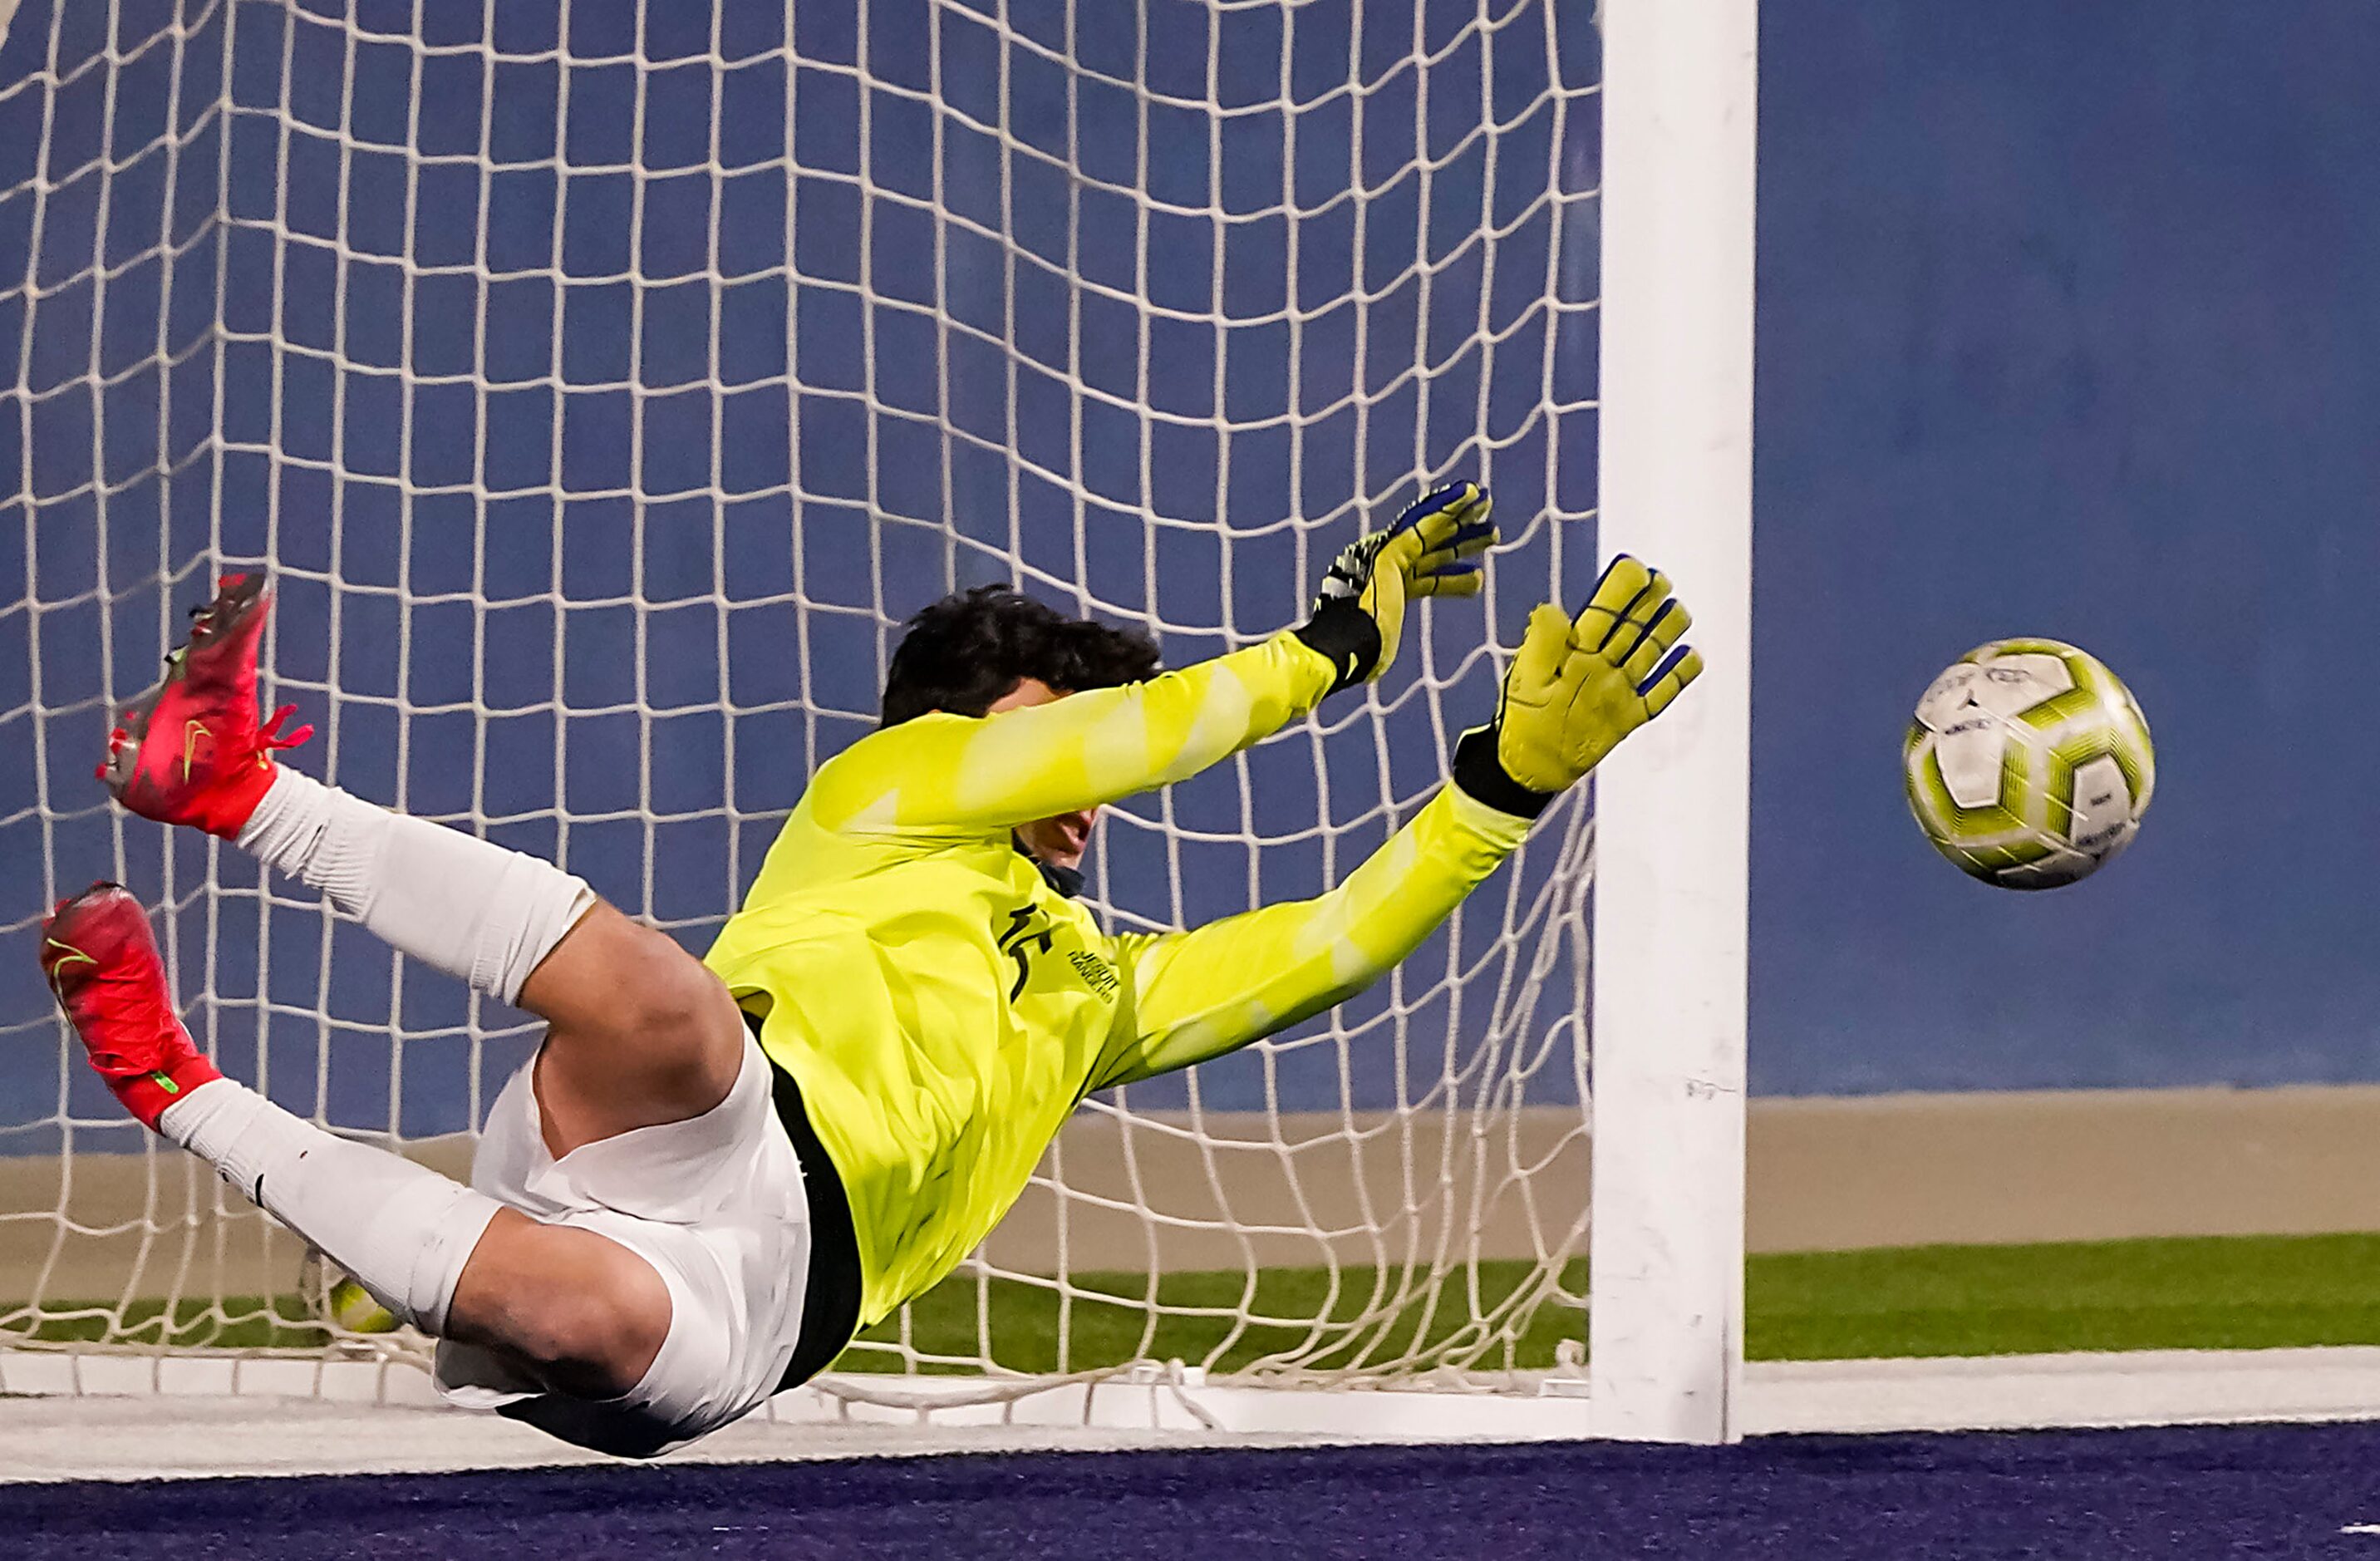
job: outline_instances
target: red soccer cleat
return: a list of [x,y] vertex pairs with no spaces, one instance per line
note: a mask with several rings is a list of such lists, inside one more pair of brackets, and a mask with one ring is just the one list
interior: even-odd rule
[[41,964],[51,987],[88,1051],[91,1062],[126,1109],[153,1130],[165,1108],[189,1091],[223,1076],[197,1049],[175,1010],[160,956],[141,905],[126,888],[103,881],[57,907],[44,923]]
[[271,753],[298,745],[312,734],[310,725],[282,737],[278,727],[296,707],[285,705],[261,725],[258,718],[258,652],[270,599],[263,578],[235,574],[223,577],[214,601],[196,613],[188,645],[170,656],[167,679],[122,712],[110,736],[107,760],[97,771],[113,796],[135,814],[163,823],[188,824],[228,839],[235,839],[271,784],[276,769]]

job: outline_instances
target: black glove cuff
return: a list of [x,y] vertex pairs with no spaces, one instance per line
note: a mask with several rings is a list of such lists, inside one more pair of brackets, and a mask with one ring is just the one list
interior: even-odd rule
[[1497,735],[1492,726],[1468,729],[1457,741],[1451,769],[1451,781],[1475,801],[1510,815],[1532,819],[1541,815],[1558,794],[1533,790],[1509,775],[1497,756]]
[[1330,598],[1318,604],[1310,620],[1292,630],[1300,640],[1330,660],[1335,670],[1334,681],[1325,694],[1335,693],[1366,681],[1378,662],[1381,648],[1381,637],[1377,620],[1350,598]]

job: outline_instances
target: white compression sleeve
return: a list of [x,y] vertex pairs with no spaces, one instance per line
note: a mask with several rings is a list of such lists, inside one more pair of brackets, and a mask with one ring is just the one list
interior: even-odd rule
[[391,1152],[341,1139],[292,1115],[238,1082],[218,1079],[200,1085],[165,1109],[159,1130],[212,1165],[223,1178],[343,1267],[392,1313],[432,1335],[443,1333],[453,1291],[473,1250],[500,1207],[494,1200]]
[[237,837],[237,844],[268,866],[305,881],[402,953],[465,980],[476,989],[511,1003],[535,968],[596,898],[584,881],[540,860],[436,823],[391,812],[284,766]]

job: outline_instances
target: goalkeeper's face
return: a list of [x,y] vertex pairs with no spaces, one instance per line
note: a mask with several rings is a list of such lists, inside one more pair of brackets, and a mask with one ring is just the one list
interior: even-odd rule
[[[1086,852],[1098,814],[1096,808],[1059,815],[1024,824],[1014,831],[1020,842],[1034,857],[1051,865],[1072,869],[1078,866]],[[1054,689],[1038,679],[1027,677],[989,707],[988,714],[1048,703],[1062,697],[1064,691]]]

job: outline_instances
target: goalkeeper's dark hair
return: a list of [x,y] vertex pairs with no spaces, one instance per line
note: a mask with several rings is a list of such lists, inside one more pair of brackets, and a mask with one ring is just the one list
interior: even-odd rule
[[1161,668],[1159,647],[1144,633],[1067,616],[1003,584],[979,586],[944,597],[914,615],[892,658],[881,701],[881,724],[890,726],[934,711],[978,717],[1027,677],[1066,693],[1142,681]]

